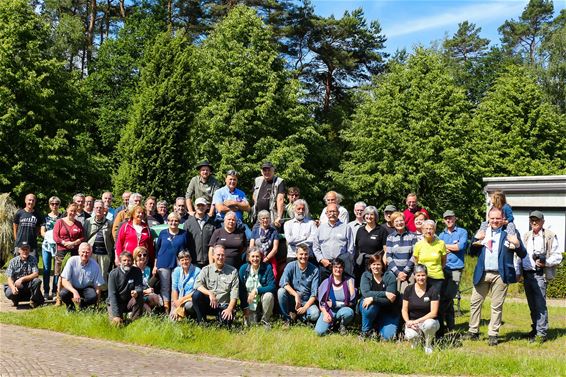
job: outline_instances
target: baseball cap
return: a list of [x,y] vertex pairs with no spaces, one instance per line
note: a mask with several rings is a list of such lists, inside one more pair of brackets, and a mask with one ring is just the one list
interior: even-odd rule
[[544,219],[544,215],[542,211],[537,210],[533,210],[529,215],[529,218],[534,217],[538,219],[542,220]]
[[452,216],[456,216],[455,212],[452,210],[446,210],[443,215],[443,219],[444,218]]
[[200,197],[196,199],[195,204],[196,205],[202,204],[207,205],[209,204],[207,200],[203,197]]
[[31,245],[26,241],[20,241],[17,246],[19,248],[26,248],[31,249]]
[[384,212],[396,212],[397,210],[397,208],[393,205],[387,205],[384,210]]

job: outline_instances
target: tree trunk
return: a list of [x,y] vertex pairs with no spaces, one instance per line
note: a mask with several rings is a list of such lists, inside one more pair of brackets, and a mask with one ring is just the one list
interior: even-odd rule
[[107,5],[105,13],[105,38],[107,39],[109,35],[110,25],[110,20],[111,0],[107,0]]
[[323,104],[323,109],[326,114],[329,111],[330,105],[330,100],[332,88],[333,72],[333,70],[329,68],[326,75],[325,82],[325,94]]
[[168,21],[167,19],[168,26],[171,30],[172,26],[172,9],[173,5],[172,4],[172,0],[168,0],[167,5],[167,15]]
[[120,0],[120,15],[122,19],[125,19],[126,15],[125,5],[124,2],[126,0]]
[[95,24],[96,20],[97,8],[97,4],[96,0],[90,0],[90,11],[91,11],[88,22],[87,35],[87,57],[86,55],[87,67],[90,62],[92,58],[92,54],[94,35]]

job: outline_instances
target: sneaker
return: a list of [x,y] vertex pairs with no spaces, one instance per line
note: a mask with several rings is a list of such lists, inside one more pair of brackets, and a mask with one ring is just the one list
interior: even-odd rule
[[348,333],[348,331],[345,325],[341,322],[339,326],[339,331],[340,335],[347,335]]
[[498,337],[496,336],[489,336],[488,343],[489,346],[497,346],[498,344]]
[[295,312],[291,312],[290,311],[289,316],[292,322],[295,322],[297,319],[297,313]]
[[262,326],[263,326],[265,330],[270,330],[271,328],[271,324],[268,322],[264,320],[260,320],[262,321],[260,322]]
[[358,340],[362,341],[366,341],[365,340],[370,338],[370,332],[360,332],[359,337],[358,335]]
[[55,302],[55,306],[62,306],[62,302],[59,296],[57,296]]
[[464,340],[471,340],[476,341],[474,340],[479,340],[479,333],[467,332],[463,337]]
[[286,322],[285,320],[282,326],[283,331],[284,330],[288,330],[289,329],[291,324],[290,325],[290,321],[287,320]]
[[424,349],[425,353],[428,354],[432,354],[433,352],[433,348],[429,346],[425,346]]
[[38,306],[34,301],[29,301],[29,304],[30,308],[34,309],[35,308]]

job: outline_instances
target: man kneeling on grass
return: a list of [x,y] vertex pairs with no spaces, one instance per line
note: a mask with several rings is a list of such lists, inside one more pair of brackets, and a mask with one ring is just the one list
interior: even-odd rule
[[115,325],[121,325],[123,322],[123,315],[127,313],[129,318],[133,321],[141,316],[143,311],[143,276],[141,271],[137,266],[132,266],[133,262],[133,258],[131,253],[124,251],[120,256],[120,266],[111,271],[108,278],[108,311],[111,322]]
[[215,245],[213,255],[214,263],[203,267],[198,277],[195,285],[196,289],[193,295],[193,306],[199,323],[206,319],[206,315],[215,315],[220,323],[230,326],[234,318],[234,312],[239,293],[239,282],[237,269],[225,263],[225,253],[224,246],[220,245]]
[[90,244],[84,242],[80,244],[78,251],[79,255],[70,257],[66,264],[61,276],[62,280],[62,288],[60,293],[60,297],[67,307],[67,311],[75,311],[77,303],[81,310],[98,303],[100,297],[101,287],[105,284],[101,269],[97,262],[91,258],[92,254],[92,248]]
[[18,246],[19,255],[11,260],[6,271],[7,279],[7,284],[4,285],[4,290],[6,297],[12,301],[16,307],[20,301],[24,301],[30,298],[30,306],[33,308],[44,303],[44,298],[41,292],[41,279],[38,278],[39,272],[36,258],[30,254],[31,247],[27,241],[21,241]]

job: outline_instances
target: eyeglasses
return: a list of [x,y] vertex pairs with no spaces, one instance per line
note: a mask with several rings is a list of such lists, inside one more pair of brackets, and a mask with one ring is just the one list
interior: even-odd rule
[[239,176],[239,173],[235,170],[231,169],[233,170],[228,170],[226,174],[229,176]]
[[48,204],[58,206],[61,204],[56,202],[52,202]]

